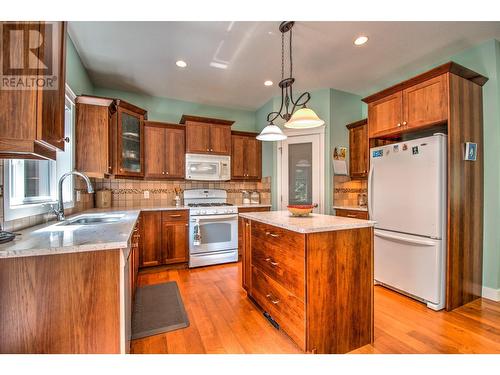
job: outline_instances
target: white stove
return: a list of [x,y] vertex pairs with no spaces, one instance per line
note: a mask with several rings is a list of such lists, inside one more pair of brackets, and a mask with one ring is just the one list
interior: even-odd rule
[[190,217],[189,224],[189,268],[238,261],[238,211],[237,207],[227,203],[227,191],[218,189],[192,189],[184,191],[184,202],[189,208]]

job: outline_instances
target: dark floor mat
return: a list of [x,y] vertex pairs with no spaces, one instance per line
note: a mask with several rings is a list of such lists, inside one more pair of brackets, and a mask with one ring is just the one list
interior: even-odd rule
[[171,281],[165,283],[140,287],[136,291],[132,320],[132,339],[136,339],[171,331],[189,326],[189,322],[180,294],[176,281]]

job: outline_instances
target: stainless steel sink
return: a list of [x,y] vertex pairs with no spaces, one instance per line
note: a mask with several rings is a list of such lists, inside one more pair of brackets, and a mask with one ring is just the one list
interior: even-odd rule
[[91,225],[111,223],[120,221],[124,215],[86,215],[67,220],[58,225]]

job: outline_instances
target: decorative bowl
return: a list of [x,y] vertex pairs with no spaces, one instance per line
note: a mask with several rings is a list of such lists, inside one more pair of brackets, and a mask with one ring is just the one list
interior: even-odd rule
[[307,216],[312,212],[314,208],[318,206],[317,204],[314,204],[310,205],[288,205],[287,207],[289,212],[294,216]]

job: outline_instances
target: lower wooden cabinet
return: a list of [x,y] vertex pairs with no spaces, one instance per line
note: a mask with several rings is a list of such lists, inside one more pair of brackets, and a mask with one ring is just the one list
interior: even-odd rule
[[168,210],[166,211],[144,211],[141,213],[142,227],[142,243],[140,253],[140,267],[148,267],[169,264],[188,262],[188,229],[189,231],[188,222],[189,214],[187,210]]
[[335,209],[336,215],[337,216],[353,218],[359,219],[368,220],[369,216],[367,211],[363,211],[344,209]]
[[145,211],[141,213],[142,227],[142,247],[140,257],[140,266],[143,267],[156,266],[161,264],[162,260],[162,228],[161,211]]
[[[261,212],[270,211],[271,207],[270,206],[266,207],[239,207],[238,209],[238,213],[253,212]],[[242,234],[243,233],[242,226],[242,220],[240,217],[238,227],[238,257],[242,257],[244,252],[240,245],[243,243]]]
[[242,285],[254,302],[256,302],[302,350],[314,353],[345,353],[373,342],[373,228],[363,228],[303,234],[240,217],[240,248],[243,252],[242,277]]
[[238,245],[239,255],[242,256],[242,285],[245,290],[249,291],[251,284],[251,266],[250,259],[251,261],[250,252],[250,220],[245,218],[239,217],[238,230]]
[[162,226],[162,263],[165,264],[182,263],[188,261],[188,223],[183,220],[177,221],[163,221]]

